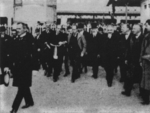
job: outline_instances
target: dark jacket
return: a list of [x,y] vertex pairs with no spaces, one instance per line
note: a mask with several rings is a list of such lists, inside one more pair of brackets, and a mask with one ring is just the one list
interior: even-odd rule
[[5,34],[4,37],[1,37],[0,35],[0,46],[1,50],[0,51],[1,51],[0,58],[1,56],[0,60],[1,64],[0,62],[0,67],[9,67],[9,69],[12,65],[12,59],[13,61],[12,56],[12,52],[13,54],[12,49],[13,46],[12,45],[13,40],[10,36]]
[[120,34],[117,42],[118,42],[117,46],[118,50],[118,55],[119,59],[123,61],[127,60],[127,54],[130,43],[130,38],[131,38],[133,34],[131,32],[128,38],[129,39],[126,39],[124,34]]
[[141,59],[142,63],[143,71],[141,84],[141,88],[148,90],[150,90],[150,60],[144,59],[142,57],[145,55],[150,55],[150,33],[147,33],[144,38],[142,45],[141,55]]
[[34,67],[33,66],[33,61],[32,57],[33,47],[31,39],[33,39],[32,35],[28,33],[27,33],[23,35],[18,37],[15,41],[14,43],[15,43],[14,51],[15,55],[14,53],[14,58],[15,68],[12,73],[13,73],[14,82],[13,84],[14,86],[23,87],[30,87],[32,83],[32,71]]
[[69,50],[76,53],[75,54],[77,53],[80,54],[82,51],[85,55],[86,51],[87,44],[84,34],[77,34],[76,37],[72,34],[71,34],[68,45],[69,46]]
[[103,42],[103,50],[101,55],[104,67],[108,67],[109,66],[114,67],[116,64],[117,56],[118,52],[117,54],[118,50],[117,45],[118,45],[117,41],[119,34],[117,33],[113,33],[111,37],[112,38],[108,38],[108,34],[104,34],[103,39],[104,37]]

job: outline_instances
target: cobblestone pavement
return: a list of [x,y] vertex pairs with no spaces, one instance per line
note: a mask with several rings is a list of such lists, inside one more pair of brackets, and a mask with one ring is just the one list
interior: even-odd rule
[[[60,80],[59,81],[55,83],[53,82],[51,77],[49,78],[46,77],[43,70],[37,71],[39,72],[34,71],[33,76],[33,83],[31,89],[31,90],[35,104],[34,106],[24,110],[20,108],[18,112],[19,113],[150,113],[150,105],[146,106],[143,106],[140,104],[141,100],[138,95],[138,85],[135,85],[132,93],[131,97],[126,97],[120,94],[123,89],[122,84],[118,82],[119,77],[119,73],[115,75],[112,87],[108,87],[106,83],[105,76],[105,71],[100,66],[99,73],[99,78],[95,80],[95,79],[91,78],[92,72],[90,66],[88,69],[88,73],[86,74],[82,74],[80,79],[78,79],[75,83],[71,83],[71,76],[66,77],[60,76]],[[17,88],[11,86],[7,87],[6,87],[2,85],[0,87],[0,113],[9,113],[12,104],[14,99],[17,92]],[[24,105],[24,99],[21,104],[21,106]],[[64,73],[63,71],[62,74]]]

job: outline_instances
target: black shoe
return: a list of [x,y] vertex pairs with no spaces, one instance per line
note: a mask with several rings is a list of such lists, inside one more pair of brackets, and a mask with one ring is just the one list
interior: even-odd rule
[[44,73],[44,76],[48,76],[48,72],[46,70]]
[[34,105],[35,104],[27,104],[23,106],[22,105],[22,109],[28,108]]
[[57,82],[59,80],[57,79],[53,79],[53,82]]
[[14,109],[13,109],[9,112],[12,113],[16,113],[18,112]]
[[71,79],[71,82],[74,83],[76,79]]
[[122,84],[124,81],[124,79],[121,78],[120,81]]
[[71,73],[68,72],[64,74],[64,77],[66,77]]
[[112,85],[112,83],[107,83],[108,87],[111,87]]
[[47,77],[51,77],[52,75],[53,74],[48,74]]
[[87,67],[85,67],[84,72],[85,73],[87,73]]
[[149,105],[149,102],[148,101],[144,101],[140,103],[143,105]]
[[95,79],[99,78],[97,76],[93,75],[91,76]]
[[129,97],[131,94],[125,91],[122,91],[121,94]]

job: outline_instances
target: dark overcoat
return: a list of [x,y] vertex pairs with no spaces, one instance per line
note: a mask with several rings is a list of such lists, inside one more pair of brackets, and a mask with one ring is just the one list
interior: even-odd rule
[[113,33],[111,38],[109,39],[107,34],[104,34],[103,39],[103,48],[102,46],[103,49],[101,53],[102,63],[104,67],[109,67],[114,68],[116,65],[118,48],[117,47],[117,41],[119,34],[117,33]]
[[145,35],[142,45],[141,55],[142,67],[143,71],[141,84],[141,88],[148,90],[150,90],[150,60],[146,59],[143,59],[142,56],[146,55],[150,55],[150,33],[149,33]]
[[33,49],[32,40],[33,38],[31,34],[27,33],[23,34],[23,35],[18,37],[15,41],[14,48],[14,59],[15,67],[12,73],[13,73],[13,78],[14,80],[13,85],[19,87],[30,87],[32,83],[32,71],[34,67],[33,66],[33,62],[32,55]]

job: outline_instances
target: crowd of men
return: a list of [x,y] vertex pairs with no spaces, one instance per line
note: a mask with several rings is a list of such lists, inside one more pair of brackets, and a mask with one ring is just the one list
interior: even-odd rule
[[[39,28],[35,29],[36,36],[33,37],[28,28],[26,24],[22,23],[17,23],[17,29],[13,31],[12,37],[5,34],[5,28],[1,28],[1,54],[2,55],[1,66],[2,74],[7,69],[4,67],[9,67],[12,73],[14,81],[13,85],[18,87],[18,92],[13,104],[11,113],[16,113],[23,98],[25,98],[26,105],[22,108],[27,108],[34,105],[31,93],[29,88],[32,83],[32,70],[38,70],[42,66],[45,71],[45,75],[48,77],[53,77],[53,81],[56,82],[59,80],[59,77],[62,70],[63,63],[65,72],[64,77],[65,77],[71,74],[71,82],[73,83],[80,78],[81,73],[87,73],[87,66],[91,66],[93,71],[92,77],[97,80],[98,76],[98,67],[102,66],[106,72],[106,80],[108,87],[112,87],[113,79],[114,75],[118,66],[120,67],[120,74],[121,72],[120,82],[124,82],[124,91],[120,93],[126,96],[130,96],[132,91],[133,85],[134,83],[138,83],[140,87],[140,95],[143,100],[142,104],[147,105],[149,104],[150,78],[150,20],[147,20],[145,24],[145,30],[143,30],[143,26],[138,23],[132,26],[128,24],[120,24],[117,28],[114,24],[109,24],[105,27],[96,25],[98,23],[92,23],[89,31],[85,30],[85,25],[82,23],[70,25],[65,28],[59,25],[54,26],[52,25],[46,24],[45,28],[41,33]],[[72,72],[70,72],[70,66],[72,66]]]

